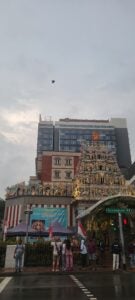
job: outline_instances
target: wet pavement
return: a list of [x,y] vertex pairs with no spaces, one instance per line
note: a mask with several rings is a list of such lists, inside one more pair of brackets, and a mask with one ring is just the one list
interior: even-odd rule
[[10,300],[14,299],[21,300],[29,300],[27,299],[38,300],[36,299],[44,300],[42,299],[51,300],[57,299],[70,300],[77,299],[86,300],[86,297],[84,293],[78,288],[76,284],[69,275],[52,275],[46,276],[48,275],[33,276],[29,275],[31,276],[19,276],[13,277],[2,293],[1,292],[0,299],[3,300]]
[[51,273],[39,275],[37,274],[32,275],[27,273],[13,276],[5,288],[0,294],[0,300],[11,300],[15,299],[20,300],[36,300],[40,297],[40,300],[44,299],[49,300],[72,300],[77,298],[79,300],[84,300],[88,299],[93,300],[131,300],[135,299],[135,273],[126,272],[121,272],[89,272],[69,274],[56,273],[54,274]]
[[[46,274],[51,273],[52,275],[52,266],[48,266],[50,267],[24,267],[23,269],[23,273],[24,275],[36,273],[37,274]],[[0,271],[0,276],[9,275],[15,275],[15,269],[11,268],[9,269],[5,268],[1,268]],[[83,269],[79,266],[74,266],[73,271],[72,273],[89,272],[91,271],[91,268],[89,267],[87,267]],[[97,270],[99,272],[105,272],[113,270],[111,266],[105,267],[99,267],[98,265]],[[61,271],[62,275],[63,274],[66,272]]]
[[96,296],[97,300],[116,300],[114,299],[123,300],[131,300],[135,299],[135,273],[121,272],[111,272],[109,273],[101,273],[95,274],[97,273],[91,273],[87,276],[80,274],[81,275],[78,274],[77,278],[84,284],[85,284],[86,288],[89,290]]

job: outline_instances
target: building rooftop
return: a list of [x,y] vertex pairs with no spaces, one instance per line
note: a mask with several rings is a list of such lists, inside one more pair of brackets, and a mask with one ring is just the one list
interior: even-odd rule
[[109,123],[109,120],[97,120],[91,119],[93,120],[87,119],[76,119],[66,118],[62,118],[64,119],[59,119],[60,123],[61,121],[64,122],[95,122],[99,123],[102,122]]

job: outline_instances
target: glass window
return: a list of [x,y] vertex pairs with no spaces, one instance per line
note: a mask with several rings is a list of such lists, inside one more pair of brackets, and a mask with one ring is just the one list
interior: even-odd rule
[[71,171],[66,171],[65,174],[66,174],[65,178],[68,179],[72,179],[71,175]]
[[61,158],[55,158],[55,165],[61,165]]
[[54,175],[55,178],[60,179],[60,171],[59,170],[55,170]]
[[72,161],[70,160],[72,159],[66,159],[65,164],[66,166],[70,166]]

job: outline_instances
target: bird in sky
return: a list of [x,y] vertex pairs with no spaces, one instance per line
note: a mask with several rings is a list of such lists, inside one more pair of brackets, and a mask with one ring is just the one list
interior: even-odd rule
[[52,80],[51,83],[54,84],[55,82],[55,80]]

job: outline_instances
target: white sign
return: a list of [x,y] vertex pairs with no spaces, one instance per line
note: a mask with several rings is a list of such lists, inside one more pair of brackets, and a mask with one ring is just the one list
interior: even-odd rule
[[[7,245],[6,251],[5,264],[5,268],[9,268],[9,269],[11,268],[15,269],[15,264],[14,253],[16,245]],[[23,257],[22,266],[24,263],[24,254]]]

